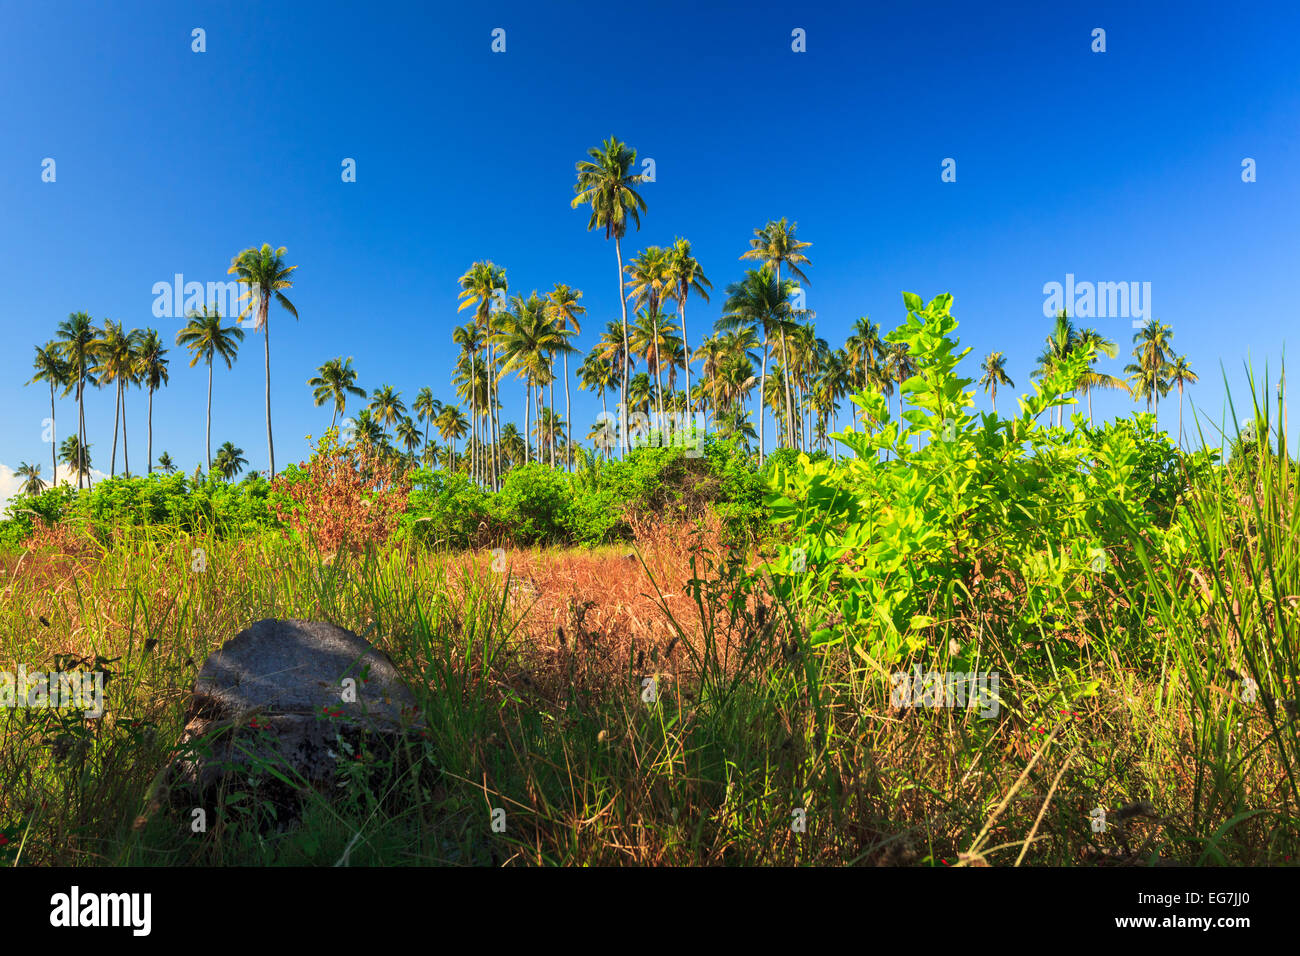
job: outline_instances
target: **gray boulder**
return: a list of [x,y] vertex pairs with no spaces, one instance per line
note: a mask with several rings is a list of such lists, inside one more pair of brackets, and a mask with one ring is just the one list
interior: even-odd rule
[[341,763],[360,759],[392,768],[394,757],[425,730],[415,702],[388,657],[353,632],[324,622],[268,619],[254,623],[207,658],[197,676],[182,743],[182,756],[177,762],[170,789],[179,789],[206,803],[219,789],[243,789],[252,781],[265,786],[261,794],[293,814],[307,788],[331,794],[339,782]]

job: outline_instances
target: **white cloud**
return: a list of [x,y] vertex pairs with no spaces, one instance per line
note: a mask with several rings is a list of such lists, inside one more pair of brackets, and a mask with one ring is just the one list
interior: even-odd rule
[[[0,517],[7,509],[11,498],[20,493],[23,482],[16,474],[14,468],[0,462]],[[108,475],[97,470],[92,467],[90,473],[93,480],[98,481],[109,478]],[[59,472],[60,485],[69,483],[67,469],[61,465]],[[49,476],[42,467],[42,477],[48,482]]]

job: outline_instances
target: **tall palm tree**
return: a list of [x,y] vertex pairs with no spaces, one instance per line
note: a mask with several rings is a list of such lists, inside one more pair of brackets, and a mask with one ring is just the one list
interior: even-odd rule
[[375,421],[381,426],[386,427],[399,422],[406,413],[406,407],[398,392],[389,384],[373,390],[368,407]]
[[90,446],[81,442],[78,436],[69,436],[60,444],[60,459],[70,470],[78,474],[78,488],[80,488],[84,470],[86,478],[92,465]]
[[693,256],[690,240],[678,237],[668,251],[668,261],[666,267],[668,286],[666,297],[676,300],[682,333],[683,347],[686,354],[685,370],[686,374],[686,391],[688,398],[688,411],[694,410],[689,401],[691,390],[690,348],[686,322],[686,301],[692,291],[706,302],[710,301],[707,289],[713,288],[699,263]]
[[[765,265],[757,270],[748,270],[744,279],[728,286],[722,314],[716,325],[719,330],[734,331],[748,329],[761,330],[763,337],[762,367],[759,389],[759,459],[761,464],[765,457],[765,432],[762,409],[767,392],[767,366],[771,351],[771,342],[774,335],[785,341],[785,333],[793,321],[790,293],[794,286],[793,280],[779,280],[772,266]],[[787,433],[793,431],[789,390],[787,386],[784,390],[786,405]]]
[[416,414],[418,419],[424,423],[423,439],[426,447],[428,443],[428,430],[431,423],[440,413],[443,406],[441,401],[434,398],[430,388],[426,386],[420,389],[412,405],[412,411]]
[[352,365],[352,356],[345,360],[340,356],[328,360],[319,367],[317,375],[306,382],[313,390],[314,403],[317,408],[328,401],[333,403],[333,409],[330,428],[334,428],[339,414],[345,414],[348,395],[363,398],[367,395],[365,390],[355,385],[357,374]]
[[227,481],[237,476],[247,464],[247,460],[243,456],[243,449],[235,447],[232,441],[226,441],[219,447],[215,463],[217,472]]
[[[490,261],[475,262],[459,280],[460,287],[458,311],[471,307],[475,308],[475,324],[481,331],[487,346],[487,368],[496,368],[493,339],[493,305],[503,299],[508,289],[506,270]],[[496,395],[497,378],[490,374],[486,377],[488,390],[486,400],[490,445],[495,449],[498,439],[499,426]],[[494,450],[491,461],[490,479],[493,489],[499,489],[499,464]],[[471,410],[477,428],[476,410]]]
[[[453,329],[452,342],[461,346],[462,351],[458,365],[465,366],[463,376],[456,381],[463,381],[466,390],[463,394],[468,398],[470,406],[470,421],[472,429],[477,430],[480,404],[486,405],[488,394],[484,395],[481,404],[477,382],[481,375],[485,390],[490,394],[490,376],[486,375],[478,356],[490,326],[486,324],[481,328],[477,321]],[[477,461],[471,456],[470,465],[470,475],[477,478]],[[484,301],[490,302],[490,293]]]
[[213,366],[214,357],[220,356],[230,370],[237,354],[238,344],[244,337],[244,330],[236,325],[222,327],[222,317],[219,312],[205,304],[201,311],[191,311],[188,316],[189,322],[176,336],[177,345],[186,347],[193,353],[188,367],[194,367],[201,359],[205,361],[209,370],[205,437],[207,470],[212,471],[211,441],[210,437],[212,398]]
[[508,422],[502,428],[500,437],[502,452],[512,468],[527,460],[528,450],[526,441],[516,425],[512,422]]
[[1138,361],[1126,367],[1125,372],[1130,375],[1135,394],[1146,400],[1148,408],[1154,408],[1154,425],[1158,430],[1158,403],[1161,396],[1167,394],[1171,385],[1167,375],[1171,354],[1170,345],[1174,332],[1169,325],[1152,321],[1147,323],[1133,335],[1134,346],[1133,355]]
[[397,439],[406,449],[410,457],[414,460],[414,452],[416,448],[420,447],[424,439],[419,428],[411,418],[407,416],[402,418],[398,423],[395,429],[395,435]]
[[[812,264],[802,250],[810,247],[812,243],[798,240],[796,236],[797,223],[789,223],[784,216],[778,221],[770,220],[764,227],[754,230],[755,236],[750,241],[751,248],[740,256],[740,260],[756,260],[775,269],[777,283],[780,284],[783,265],[806,286],[811,282],[799,267]],[[786,367],[788,376],[788,357],[785,353],[785,332],[783,327],[781,334],[782,354],[782,365]],[[792,418],[792,401],[787,393],[787,417]],[[789,393],[790,384],[787,376],[784,389]]]
[[[53,340],[42,346],[37,346],[33,366],[35,374],[27,385],[43,380],[50,388],[51,426],[53,430],[55,419],[55,387],[59,387],[66,393],[71,381],[71,371],[69,365],[64,359],[60,346]],[[52,472],[53,470],[52,485],[58,485],[58,450],[56,433],[51,433]]]
[[[1066,361],[1079,347],[1078,332],[1066,311],[1062,310],[1055,318],[1053,330],[1045,340],[1045,347],[1037,359],[1037,373],[1040,377],[1049,373]],[[1063,423],[1064,405],[1057,407],[1057,427]]]
[[629,344],[633,353],[644,358],[648,372],[653,374],[656,387],[656,409],[662,430],[664,411],[662,401],[663,391],[661,370],[667,364],[671,365],[671,358],[681,352],[681,341],[676,335],[677,330],[670,317],[648,306],[636,313],[636,320],[629,332]]
[[[503,361],[500,376],[512,373],[525,381],[525,423],[532,421],[530,400],[533,388],[542,388],[550,378],[549,349],[558,337],[558,333],[546,315],[545,304],[535,291],[526,299],[521,296],[513,297],[511,311],[501,316],[496,341],[500,348]],[[538,417],[540,421],[541,398],[539,393]]]
[[113,384],[115,388],[115,410],[113,440],[110,462],[110,477],[115,477],[115,464],[122,405],[123,380],[134,360],[134,347],[121,322],[106,320],[98,342],[96,372],[102,385]]
[[434,423],[443,439],[451,446],[451,460],[454,464],[456,454],[456,442],[465,436],[470,424],[459,407],[455,405],[444,405]]
[[605,393],[613,379],[614,367],[612,363],[601,356],[599,344],[584,359],[577,371],[579,382],[579,387],[584,390],[593,390],[598,393],[602,406],[602,413],[608,414],[605,399]]
[[[565,284],[557,283],[547,298],[546,311],[558,331],[563,336],[581,334],[581,328],[578,318],[586,312],[586,308],[578,303],[583,294],[581,290],[572,289]],[[572,470],[572,445],[569,372],[568,367],[568,358],[570,353],[576,351],[569,345],[561,349],[564,365],[563,371],[565,396],[565,412],[564,416],[568,429],[565,442],[567,456],[566,464]]]
[[157,459],[158,467],[166,474],[170,474],[176,470],[175,464],[168,452],[163,451]]
[[166,351],[157,331],[153,329],[146,329],[140,341],[138,352],[138,377],[148,391],[147,444],[148,462],[147,473],[151,475],[153,467],[152,442],[152,410],[154,393],[169,381],[169,361],[166,357]]
[[276,472],[271,417],[271,390],[269,348],[269,309],[272,296],[283,309],[298,319],[296,308],[283,292],[292,287],[291,273],[298,267],[286,265],[283,258],[287,250],[284,246],[274,249],[267,243],[258,248],[248,247],[233,258],[228,274],[236,274],[249,290],[244,297],[249,300],[240,317],[256,313],[254,331],[264,331],[266,385],[265,398],[268,450],[270,468],[268,477],[274,478]]
[[1185,384],[1195,384],[1198,380],[1198,376],[1192,369],[1185,355],[1177,355],[1168,366],[1168,379],[1171,384],[1177,387],[1179,403],[1178,425],[1179,445],[1181,449],[1183,442],[1183,427],[1182,420],[1183,394]]
[[72,313],[57,329],[58,342],[70,369],[70,383],[75,389],[78,408],[78,433],[73,447],[87,456],[84,460],[79,459],[75,461],[79,490],[82,484],[83,475],[89,487],[89,445],[86,440],[84,407],[85,389],[87,385],[98,386],[98,380],[94,371],[98,338],[98,332],[90,316],[84,312]]
[[1118,345],[1113,341],[1108,339],[1095,329],[1086,328],[1078,334],[1077,347],[1081,349],[1092,348],[1092,357],[1087,368],[1078,380],[1077,388],[1086,394],[1088,401],[1088,420],[1090,427],[1093,420],[1092,395],[1093,389],[1100,388],[1128,391],[1128,385],[1121,378],[1094,369],[1098,352],[1112,359],[1118,356]]
[[[902,419],[903,383],[917,373],[918,367],[906,343],[899,342],[890,344],[887,350],[884,363],[886,373],[898,390],[898,415],[900,423],[900,428],[905,427]],[[917,440],[919,449],[920,437],[918,433]]]
[[984,387],[991,395],[993,413],[996,414],[996,393],[999,386],[1015,387],[1014,383],[1006,373],[1005,367],[1006,357],[1002,351],[994,351],[989,353],[981,363],[981,370],[983,374],[979,380],[978,384]]
[[23,461],[15,472],[15,477],[23,480],[20,486],[20,493],[26,495],[38,495],[45,489],[46,483],[40,476],[40,464],[32,465]]
[[[574,187],[576,195],[571,202],[571,209],[586,203],[590,206],[591,215],[586,229],[604,228],[606,239],[614,238],[616,250],[619,300],[622,313],[623,348],[622,375],[622,403],[626,408],[630,372],[628,342],[627,302],[623,292],[624,268],[621,253],[621,239],[625,235],[629,217],[639,231],[641,212],[646,211],[646,203],[634,187],[642,182],[642,175],[633,173],[637,152],[611,135],[598,147],[588,149],[589,159],[576,163],[577,180]],[[627,451],[627,439],[623,435],[623,448]]]

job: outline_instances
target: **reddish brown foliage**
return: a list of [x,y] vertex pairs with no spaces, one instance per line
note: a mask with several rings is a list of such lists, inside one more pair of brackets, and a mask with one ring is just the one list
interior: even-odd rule
[[330,435],[319,441],[310,460],[301,466],[305,475],[291,479],[278,475],[272,484],[273,492],[282,492],[290,504],[277,500],[273,505],[277,518],[294,532],[311,541],[324,553],[332,553],[341,547],[356,549],[386,541],[394,531],[407,504],[411,482],[398,465],[384,459],[369,445],[339,447]]

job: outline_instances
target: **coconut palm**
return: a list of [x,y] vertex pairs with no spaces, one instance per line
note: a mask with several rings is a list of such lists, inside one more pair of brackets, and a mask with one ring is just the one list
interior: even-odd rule
[[675,366],[672,361],[672,357],[681,353],[681,341],[676,334],[677,330],[670,316],[658,311],[652,311],[649,306],[636,313],[635,321],[629,332],[629,346],[633,354],[641,357],[645,360],[648,373],[653,374],[655,382],[656,411],[662,424],[664,410],[662,403],[663,386],[661,372],[665,365],[670,366],[670,388],[675,375]]
[[433,423],[438,429],[439,433],[451,448],[451,459],[454,463],[456,453],[456,442],[464,437],[469,428],[469,422],[459,407],[455,405],[444,405]]
[[[469,401],[471,426],[476,432],[480,415],[479,408],[486,406],[491,387],[489,378],[478,354],[483,348],[490,322],[481,328],[476,322],[454,328],[452,338],[454,344],[460,345],[462,351],[458,361],[458,375],[452,383],[464,385],[458,392]],[[477,477],[477,460],[471,455],[470,462],[470,474]],[[480,381],[482,385],[482,395],[479,387]],[[489,296],[485,301],[491,301]]]
[[[581,328],[578,318],[586,312],[586,308],[578,303],[583,294],[581,290],[573,289],[564,284],[558,283],[547,297],[546,310],[552,322],[562,335],[581,334]],[[570,387],[568,365],[568,355],[576,350],[567,345],[562,351],[564,367],[563,371],[565,394],[565,419],[568,423],[568,431],[566,435],[566,449],[572,449]],[[567,460],[568,468],[572,468],[571,452]]]
[[540,391],[551,378],[549,351],[561,336],[547,317],[545,302],[534,291],[527,299],[518,295],[512,298],[510,310],[500,316],[495,341],[501,351],[502,363],[499,375],[503,376],[512,373],[525,381],[525,423],[532,422],[530,402],[533,388],[539,388],[539,420],[542,401]]
[[1118,347],[1115,342],[1106,338],[1095,329],[1086,328],[1078,334],[1077,345],[1079,349],[1092,349],[1092,354],[1088,367],[1081,375],[1076,385],[1077,389],[1084,392],[1088,400],[1088,422],[1090,426],[1093,420],[1092,399],[1093,390],[1099,388],[1128,391],[1128,385],[1123,379],[1094,369],[1097,353],[1101,353],[1112,359],[1118,356]]
[[[65,361],[69,367],[69,386],[65,386],[65,394],[69,388],[75,388],[78,411],[78,434],[74,447],[88,455],[90,447],[86,440],[84,407],[85,389],[87,385],[98,386],[98,380],[94,371],[98,338],[98,332],[90,316],[84,312],[70,313],[68,320],[60,323],[57,332],[58,341]],[[89,487],[89,458],[75,462],[79,489],[84,477]]]
[[157,462],[159,469],[166,474],[170,474],[176,470],[176,465],[168,452],[163,451],[158,458]]
[[[762,330],[762,366],[759,389],[760,400],[758,437],[760,464],[765,458],[765,431],[762,410],[762,403],[767,394],[767,367],[771,352],[771,340],[777,335],[784,344],[786,331],[793,321],[790,295],[795,283],[791,280],[779,280],[772,266],[764,265],[761,269],[748,270],[744,279],[728,286],[722,314],[716,325],[719,330],[734,331],[747,329]],[[793,430],[788,387],[783,390],[786,404],[787,433]]]
[[83,475],[88,478],[89,470],[92,466],[90,445],[83,444],[77,436],[69,436],[60,444],[60,459],[70,470],[78,475],[78,488],[80,488]]
[[[576,163],[577,180],[574,187],[576,195],[571,202],[571,209],[587,203],[592,212],[586,229],[604,228],[606,239],[614,238],[616,251],[619,301],[622,312],[623,352],[622,361],[622,403],[627,406],[630,371],[628,341],[627,303],[623,291],[624,268],[621,253],[621,239],[625,235],[629,218],[639,231],[641,212],[646,211],[646,203],[634,188],[643,178],[631,172],[636,162],[636,150],[611,136],[599,146],[588,149],[589,159]],[[623,447],[627,450],[627,440],[623,436]]]
[[1183,441],[1183,433],[1182,414],[1184,385],[1189,384],[1194,384],[1198,381],[1198,377],[1189,364],[1186,356],[1180,355],[1173,358],[1168,367],[1168,379],[1171,384],[1177,387],[1179,402],[1178,425],[1179,445],[1181,449]]
[[609,387],[614,375],[614,365],[599,354],[599,346],[591,352],[589,352],[578,369],[579,387],[584,390],[593,390],[597,392],[601,401],[603,415],[607,415],[607,408],[605,398],[605,393]]
[[271,417],[271,389],[269,347],[269,309],[272,296],[279,305],[298,320],[296,308],[283,292],[293,286],[290,275],[298,267],[286,265],[283,258],[286,252],[285,246],[274,249],[267,243],[258,248],[248,247],[233,258],[227,274],[234,274],[249,288],[243,297],[249,299],[240,316],[256,315],[254,331],[264,331],[266,388],[265,395],[268,453],[270,466],[269,477],[274,478],[276,472]]
[[1167,394],[1172,384],[1168,378],[1168,369],[1171,352],[1169,347],[1174,333],[1169,325],[1156,322],[1148,322],[1133,335],[1134,344],[1133,355],[1138,361],[1126,367],[1125,371],[1129,376],[1135,396],[1145,399],[1148,408],[1154,410],[1154,427],[1158,428],[1158,403],[1161,396]]
[[222,327],[222,316],[214,309],[205,304],[201,311],[190,311],[188,324],[176,334],[177,345],[186,347],[193,353],[189,366],[194,367],[201,359],[205,361],[209,369],[205,434],[207,470],[212,471],[211,441],[210,436],[211,422],[213,369],[214,358],[220,356],[230,370],[237,355],[238,343],[244,339],[244,331],[236,325]]
[[20,493],[26,495],[38,495],[45,489],[46,483],[40,476],[40,464],[32,465],[23,461],[15,472],[15,477],[21,479]]
[[[1055,318],[1053,330],[1045,340],[1045,347],[1037,359],[1037,375],[1043,377],[1060,366],[1080,347],[1078,333],[1066,311],[1062,310]],[[1057,408],[1057,426],[1061,425],[1063,420],[1064,406],[1060,404]]]
[[[898,387],[898,415],[900,423],[899,428],[904,427],[902,402],[903,398],[902,384],[918,372],[917,363],[910,353],[908,345],[902,342],[895,342],[888,345],[884,361],[885,372],[893,384]],[[920,437],[918,433],[917,440],[919,449]]]
[[853,379],[858,392],[862,392],[878,378],[882,359],[886,350],[886,345],[881,337],[879,325],[870,321],[869,317],[863,316],[856,320],[851,333],[846,342],[845,351],[853,368]]
[[105,320],[104,328],[98,341],[96,371],[102,385],[115,385],[115,410],[113,442],[110,464],[110,477],[115,476],[115,468],[119,420],[124,418],[124,386],[131,383],[135,371],[139,334],[135,329],[127,333],[120,322]]
[[383,428],[399,422],[406,413],[406,407],[398,392],[389,384],[373,390],[368,407],[375,421]]
[[[686,392],[689,400],[691,390],[690,349],[686,321],[686,301],[692,291],[706,302],[710,301],[707,289],[712,287],[700,264],[693,256],[689,240],[678,237],[668,251],[666,270],[668,287],[665,297],[676,301],[682,333],[683,347],[687,357],[685,364],[686,380]],[[693,407],[688,406],[688,410],[693,411]]]
[[420,389],[412,406],[412,411],[416,414],[418,419],[424,423],[424,442],[427,446],[429,426],[440,413],[443,406],[441,401],[433,397],[431,389],[426,386]]
[[502,452],[512,468],[528,460],[528,448],[523,436],[513,422],[508,422],[502,426],[500,437]]
[[1005,364],[1007,359],[1002,351],[994,351],[989,353],[981,363],[981,370],[983,374],[977,383],[982,386],[990,393],[993,411],[996,415],[996,393],[999,386],[1015,387],[1014,383],[1006,373]]
[[147,473],[151,474],[153,467],[152,442],[152,410],[154,393],[169,382],[168,360],[157,331],[153,329],[147,329],[141,338],[138,351],[138,371],[140,380],[148,391],[148,414],[147,421],[148,437],[147,446],[148,460]]
[[352,366],[352,356],[345,360],[340,356],[328,360],[319,367],[317,375],[308,380],[307,384],[313,389],[314,406],[319,407],[328,401],[333,403],[333,409],[330,428],[334,428],[339,415],[346,413],[346,405],[349,395],[363,398],[367,395],[363,388],[356,386],[357,373]]
[[408,415],[402,418],[398,423],[395,429],[395,435],[397,439],[406,449],[409,456],[414,460],[414,450],[419,447],[425,439],[420,429]]
[[227,481],[237,476],[247,464],[247,460],[243,456],[243,449],[237,447],[230,441],[226,441],[219,447],[215,461],[215,466],[218,473]]
[[[505,269],[489,261],[475,262],[459,280],[460,287],[458,311],[471,307],[475,308],[475,324],[481,331],[487,346],[487,365],[489,369],[497,367],[492,336],[495,313],[502,310],[495,305],[504,302],[508,286]],[[499,428],[497,412],[498,404],[496,396],[497,377],[488,375],[486,405],[489,430],[489,444],[496,447]],[[491,461],[490,480],[494,489],[499,489],[499,465],[494,452]],[[478,417],[477,409],[471,409],[476,428]]]
[[28,385],[41,381],[47,382],[50,390],[50,413],[52,468],[52,484],[57,486],[58,476],[58,448],[55,432],[55,392],[56,386],[66,392],[70,386],[71,372],[69,365],[64,359],[59,343],[51,341],[42,346],[37,346],[33,366],[35,373]]

